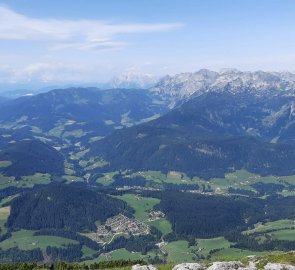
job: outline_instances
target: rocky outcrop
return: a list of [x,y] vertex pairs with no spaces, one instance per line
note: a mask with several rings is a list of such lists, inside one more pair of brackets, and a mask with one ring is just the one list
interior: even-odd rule
[[181,263],[183,264],[179,264],[175,266],[174,266],[172,270],[201,270],[205,269],[205,266],[197,263]]
[[152,265],[142,265],[138,264],[133,266],[132,265],[132,270],[157,270],[157,268]]
[[267,270],[295,270],[295,266],[290,265],[286,264],[276,263],[269,263],[265,265],[264,269]]
[[233,261],[229,262],[214,262],[213,265],[206,269],[209,270],[242,270],[246,269],[245,265],[238,261]]
[[[248,266],[246,266],[242,263],[239,261],[231,261],[227,262],[214,262],[211,266],[207,267],[205,265],[197,263],[184,263],[175,265],[172,270],[257,270],[255,262],[250,262]],[[295,266],[289,265],[290,264],[274,263],[268,263],[264,266],[264,270],[295,270]],[[157,268],[152,265],[146,265],[142,266],[138,264],[139,265],[136,265],[132,266],[132,270],[157,270]]]

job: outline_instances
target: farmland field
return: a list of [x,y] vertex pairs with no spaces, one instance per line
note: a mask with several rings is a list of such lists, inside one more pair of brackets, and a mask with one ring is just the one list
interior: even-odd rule
[[25,250],[29,250],[37,248],[39,248],[43,250],[48,246],[62,247],[69,244],[77,244],[78,242],[74,240],[64,238],[60,237],[50,236],[34,236],[34,231],[24,230],[19,230],[21,231],[13,232],[11,237],[5,240],[0,243],[0,248],[4,249],[5,250],[13,247],[18,246],[19,249]]
[[152,209],[153,209],[154,206],[160,202],[160,200],[155,198],[141,197],[137,196],[133,194],[124,194],[126,195],[116,197],[124,201],[131,207],[135,210],[135,218],[136,218],[142,221],[147,221],[148,217],[148,211]]

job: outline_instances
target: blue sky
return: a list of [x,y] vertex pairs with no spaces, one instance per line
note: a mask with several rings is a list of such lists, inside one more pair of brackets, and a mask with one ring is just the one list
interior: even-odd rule
[[203,68],[218,70],[222,68],[237,68],[243,70],[284,70],[295,71],[295,1],[290,0],[142,0],[8,0],[0,2],[0,82],[9,84],[41,82],[45,84],[74,82],[89,83],[109,80],[114,75],[130,70],[154,74],[158,76],[196,70]]

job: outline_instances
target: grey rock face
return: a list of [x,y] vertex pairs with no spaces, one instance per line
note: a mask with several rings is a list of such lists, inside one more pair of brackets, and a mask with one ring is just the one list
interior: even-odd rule
[[255,72],[245,72],[229,69],[218,72],[203,69],[193,73],[183,73],[172,76],[166,76],[159,80],[150,90],[154,93],[169,99],[176,103],[180,100],[185,100],[191,96],[195,96],[200,95],[209,91],[218,92],[228,91],[232,93],[245,92],[250,92],[256,95],[262,95],[267,94],[269,90],[276,91],[286,91],[295,89],[295,74],[290,73],[268,72],[257,71]]
[[240,270],[245,269],[245,265],[238,261],[232,261],[230,262],[214,262],[213,265],[206,269],[209,270]]
[[[204,265],[197,263],[184,263],[175,265],[172,270],[257,270],[255,263],[256,262],[250,262],[248,266],[246,266],[242,263],[239,261],[231,261],[229,262],[215,262],[209,267],[205,267]],[[295,270],[295,266],[290,265],[286,264],[276,263],[269,263],[265,265],[264,270]],[[137,264],[137,265],[132,266],[132,270],[157,270],[157,268],[152,265],[141,265]]]
[[269,263],[263,268],[266,270],[295,270],[295,266],[290,265],[286,264],[274,263]]
[[152,265],[144,265],[136,264],[138,265],[133,265],[132,268],[132,270],[157,270],[157,268]]
[[183,264],[179,264],[175,266],[174,266],[172,270],[200,270],[204,269],[204,266],[200,264],[196,263],[181,263]]

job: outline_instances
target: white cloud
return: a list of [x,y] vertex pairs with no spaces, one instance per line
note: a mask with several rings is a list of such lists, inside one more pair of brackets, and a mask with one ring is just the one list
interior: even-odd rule
[[151,23],[147,24],[135,23],[113,23],[105,21],[91,20],[71,20],[49,19],[40,19],[28,17],[18,13],[4,6],[0,6],[0,39],[5,40],[27,40],[45,42],[49,43],[51,48],[55,50],[68,48],[86,50],[96,50],[117,49],[127,44],[126,43],[116,40],[116,36],[120,34],[143,33],[155,32],[171,30],[181,27],[182,23]]

